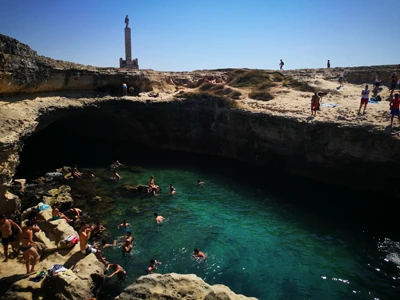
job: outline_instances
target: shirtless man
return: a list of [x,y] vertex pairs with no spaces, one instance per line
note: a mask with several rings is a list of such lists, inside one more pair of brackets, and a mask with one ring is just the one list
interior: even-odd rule
[[204,253],[200,251],[196,248],[195,247],[192,257],[196,259],[200,259],[204,260],[206,259],[206,255]]
[[153,272],[156,268],[156,264],[162,264],[162,263],[154,259],[151,259],[150,262],[150,264],[148,268],[146,268],[146,272],[149,274],[153,273]]
[[108,263],[103,257],[102,258],[101,251],[97,249],[88,243],[91,233],[91,229],[87,223],[83,222],[81,224],[81,228],[79,233],[80,245],[80,249],[83,254],[88,255],[92,253],[95,254],[98,259],[105,264],[109,264]]
[[162,216],[159,216],[158,213],[154,213],[155,219],[157,224],[161,223],[166,219]]
[[5,257],[4,262],[8,262],[8,246],[10,242],[14,250],[17,247],[16,238],[14,234],[13,235],[12,226],[16,227],[19,231],[19,233],[22,233],[22,230],[20,226],[10,219],[7,219],[5,215],[1,214],[3,215],[0,215],[0,226],[1,230],[2,244],[4,248],[4,255]]
[[110,267],[115,271],[110,275],[106,277],[108,278],[111,278],[112,276],[117,275],[119,280],[123,280],[126,275],[126,271],[119,265],[115,263],[113,264],[108,264],[106,268],[106,271],[108,271]]
[[68,222],[73,222],[73,220],[72,220],[67,217],[62,213],[59,210],[59,204],[57,203],[52,206],[52,217],[53,217],[51,221],[56,220],[58,220],[62,218],[66,220]]
[[203,182],[198,179],[197,182],[198,187],[199,186],[202,186],[206,183],[204,182]]

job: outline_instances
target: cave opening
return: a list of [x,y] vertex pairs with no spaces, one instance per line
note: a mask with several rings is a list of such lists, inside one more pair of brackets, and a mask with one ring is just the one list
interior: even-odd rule
[[[108,109],[87,108],[55,118],[51,116],[41,121],[36,132],[24,140],[23,150],[20,154],[20,161],[15,178],[25,178],[29,181],[63,166],[69,166],[76,165],[83,168],[94,167],[108,168],[116,159],[129,165],[143,166],[156,165],[174,165],[182,167],[194,166],[237,179],[238,184],[245,183],[250,184],[256,189],[267,189],[283,202],[289,205],[295,205],[296,209],[307,210],[311,213],[320,217],[333,216],[336,221],[340,220],[340,215],[352,216],[361,223],[366,225],[373,233],[385,234],[391,231],[395,218],[387,210],[385,204],[375,205],[378,196],[374,193],[358,191],[318,182],[295,175],[290,175],[268,167],[251,165],[231,159],[201,154],[173,151],[153,146],[158,144],[147,133],[146,128],[132,120],[128,122],[124,119],[119,117],[119,113]],[[167,123],[162,126],[168,127]]]

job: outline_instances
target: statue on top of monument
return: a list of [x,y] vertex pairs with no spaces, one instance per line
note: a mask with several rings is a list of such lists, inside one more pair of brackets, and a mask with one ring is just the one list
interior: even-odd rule
[[126,27],[127,29],[129,25],[129,19],[127,14],[125,19]]

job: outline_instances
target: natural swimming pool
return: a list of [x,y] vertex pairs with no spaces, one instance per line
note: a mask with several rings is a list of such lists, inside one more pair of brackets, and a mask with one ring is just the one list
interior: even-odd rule
[[[337,197],[345,195],[357,203],[357,194],[339,188],[323,193],[330,185],[309,185],[309,181],[285,176],[273,179],[267,176],[264,181],[261,176],[256,180],[249,180],[249,174],[242,174],[233,168],[227,168],[222,172],[196,165],[145,164],[142,174],[121,169],[117,171],[124,179],[119,182],[98,180],[93,183],[109,191],[116,202],[113,212],[101,217],[111,237],[107,242],[112,242],[113,238],[124,234],[124,230],[118,230],[117,225],[125,218],[131,225],[130,230],[135,238],[132,254],[123,256],[121,248],[111,247],[105,249],[104,254],[110,262],[118,262],[129,274],[122,284],[116,283],[116,278],[108,279],[103,290],[102,299],[111,299],[140,276],[144,275],[150,259],[154,258],[162,262],[156,272],[161,273],[175,272],[185,274],[193,273],[210,284],[225,284],[235,292],[261,299],[395,299],[398,292],[400,244],[392,239],[376,238],[367,233],[367,226],[360,216],[354,214],[357,208]],[[116,192],[124,184],[147,183],[150,175],[154,175],[163,192],[156,197],[142,198],[124,192]],[[207,261],[199,264],[190,257],[195,247],[208,254]],[[164,223],[157,225],[153,215],[154,211],[167,218]],[[168,187],[171,182],[177,190],[175,196],[168,195]],[[103,168],[90,168],[95,174],[111,172]],[[197,178],[206,181],[204,187],[195,186]]]

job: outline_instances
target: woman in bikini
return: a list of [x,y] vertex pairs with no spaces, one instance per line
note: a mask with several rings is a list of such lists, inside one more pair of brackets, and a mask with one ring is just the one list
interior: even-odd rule
[[32,239],[33,235],[33,223],[30,221],[26,221],[25,226],[21,235],[21,245],[20,249],[23,253],[26,263],[27,274],[31,273],[36,272],[35,267],[39,257],[39,255],[35,248],[32,246],[36,244]]

